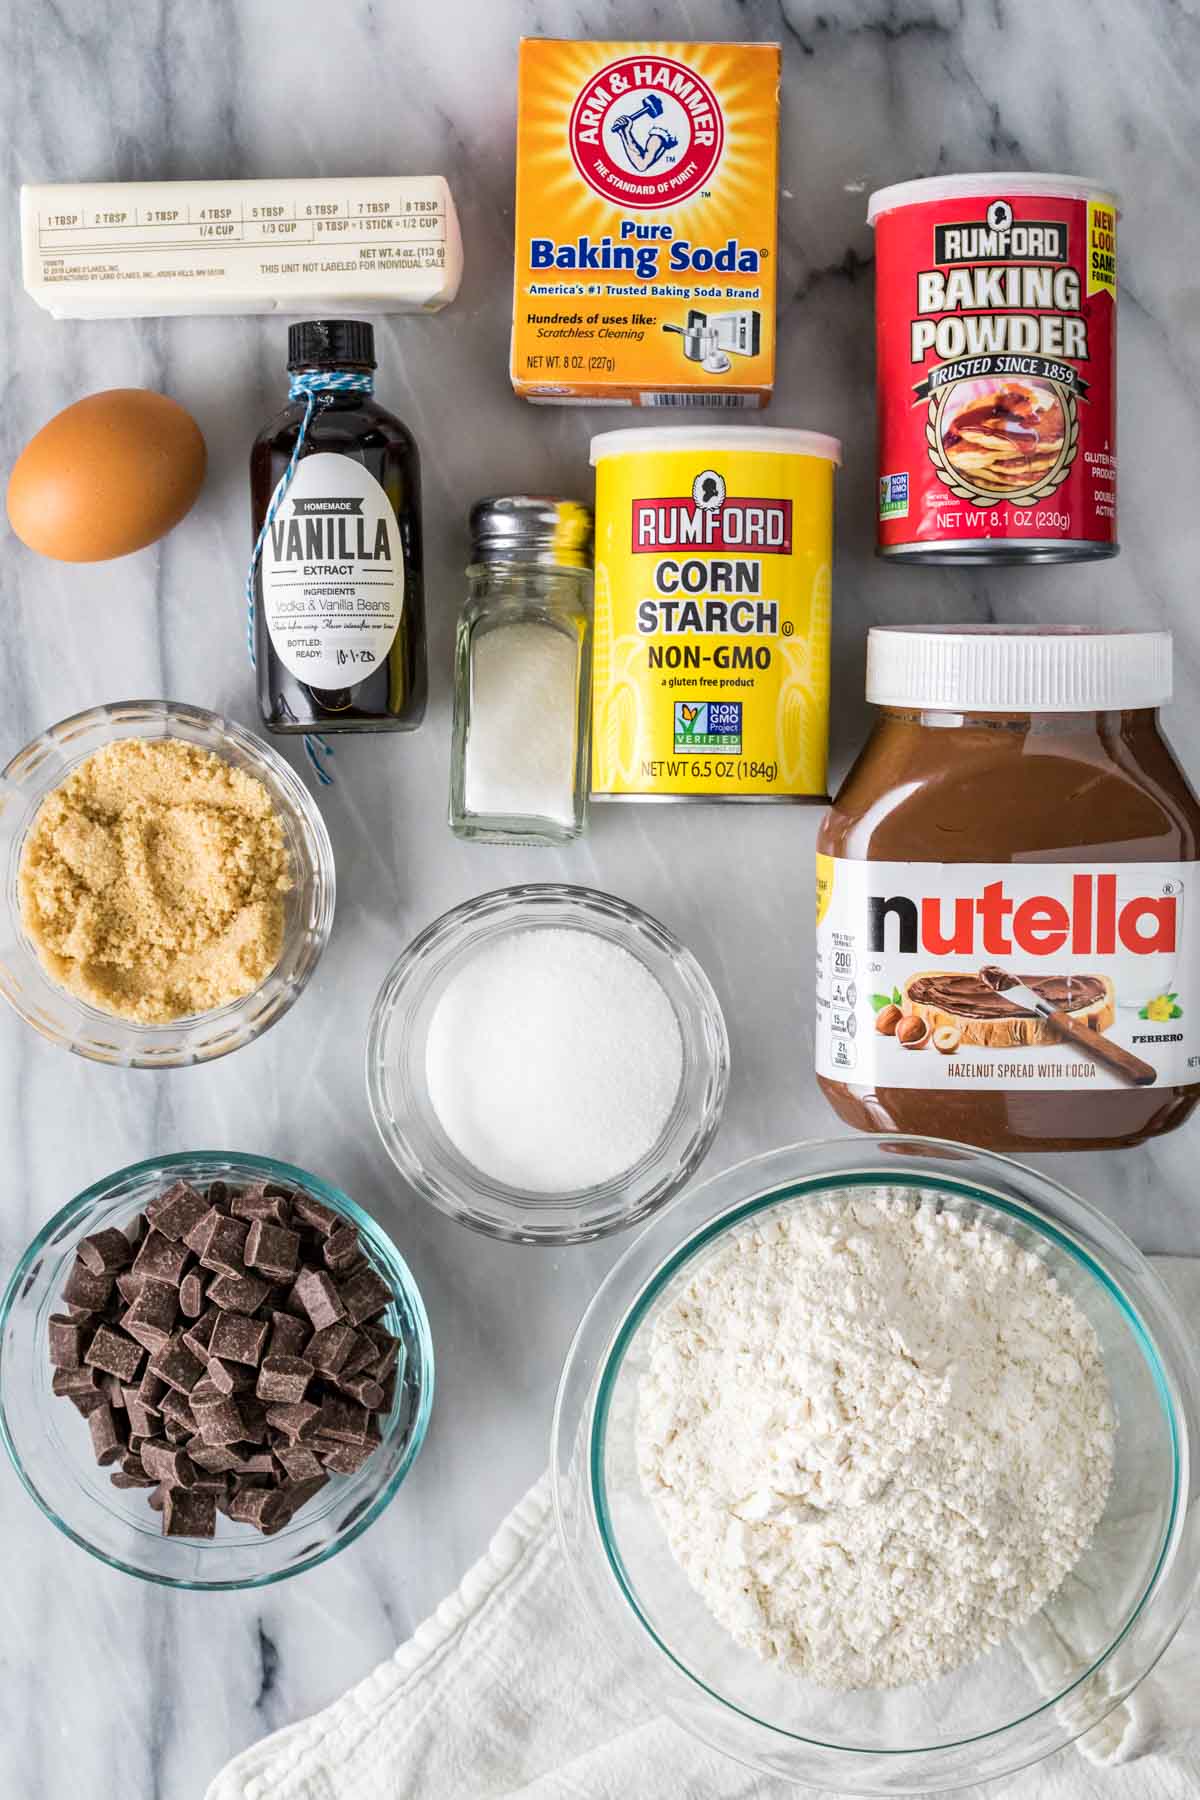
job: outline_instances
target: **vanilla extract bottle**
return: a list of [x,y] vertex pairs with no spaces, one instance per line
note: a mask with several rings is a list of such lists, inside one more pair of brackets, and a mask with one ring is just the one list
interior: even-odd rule
[[289,328],[289,405],[256,438],[250,464],[254,533],[258,542],[253,627],[259,706],[264,725],[276,733],[407,730],[421,724],[427,693],[418,450],[405,424],[374,401],[374,331],[365,321],[309,321]]

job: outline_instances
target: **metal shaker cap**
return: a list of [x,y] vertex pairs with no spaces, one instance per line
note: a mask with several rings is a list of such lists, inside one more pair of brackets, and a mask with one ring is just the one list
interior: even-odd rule
[[592,509],[575,499],[552,496],[513,495],[482,498],[470,510],[470,529],[473,560],[484,562],[507,561],[582,567],[591,567]]

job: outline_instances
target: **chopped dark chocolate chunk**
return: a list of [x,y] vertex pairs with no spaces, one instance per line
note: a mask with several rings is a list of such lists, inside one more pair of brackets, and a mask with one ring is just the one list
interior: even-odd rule
[[271,1476],[274,1472],[274,1459],[271,1453],[264,1451],[240,1452],[239,1470],[242,1474],[249,1477]]
[[364,1258],[358,1231],[352,1224],[338,1227],[324,1242],[322,1253],[325,1265],[335,1274],[345,1275],[363,1263]]
[[138,1385],[138,1393],[144,1404],[156,1408],[167,1391],[167,1384],[148,1365]]
[[214,1388],[222,1394],[230,1395],[253,1387],[255,1379],[253,1367],[224,1361],[221,1357],[211,1356],[208,1365],[208,1376]]
[[188,1319],[197,1319],[204,1309],[205,1297],[205,1277],[198,1268],[185,1274],[179,1289],[179,1309]]
[[193,1224],[185,1235],[184,1241],[199,1257],[204,1255],[207,1250],[213,1234],[221,1223],[223,1215],[217,1207],[209,1207]]
[[170,1487],[166,1492],[163,1513],[163,1532],[165,1536],[192,1537],[214,1537],[215,1531],[216,1501],[212,1489],[192,1486],[187,1488]]
[[271,1312],[271,1333],[268,1346],[268,1355],[298,1355],[303,1353],[311,1335],[308,1318],[300,1319],[288,1313],[276,1310]]
[[242,1416],[236,1401],[226,1396],[219,1396],[196,1404],[194,1409],[200,1437],[205,1445],[223,1447],[236,1443],[242,1438],[244,1429]]
[[222,1273],[240,1275],[245,1273],[244,1251],[248,1230],[245,1222],[229,1217],[221,1216],[200,1259],[203,1267]]
[[122,1272],[116,1276],[116,1288],[122,1299],[128,1304],[132,1304],[141,1290],[145,1277],[130,1269]]
[[154,1437],[162,1427],[163,1415],[160,1410],[146,1405],[140,1396],[140,1389],[128,1386],[124,1391],[125,1406],[129,1420],[131,1435],[142,1439]]
[[164,1439],[154,1438],[142,1444],[139,1454],[146,1472],[157,1480],[172,1486],[187,1486],[192,1478],[193,1467],[186,1451],[181,1446],[174,1446]]
[[230,1310],[248,1315],[256,1313],[266,1300],[270,1290],[270,1284],[264,1280],[249,1274],[237,1275],[222,1273],[213,1276],[209,1284],[207,1297],[210,1303],[224,1310]]
[[255,1184],[234,1197],[231,1206],[232,1215],[246,1220],[263,1219],[282,1226],[289,1226],[291,1219],[290,1197],[281,1190],[267,1188],[265,1184]]
[[124,1383],[132,1382],[141,1368],[145,1354],[143,1347],[114,1327],[101,1323],[95,1332],[85,1354],[85,1362],[88,1366],[99,1369],[116,1376]]
[[282,1281],[292,1278],[297,1271],[301,1239],[294,1231],[261,1219],[255,1219],[249,1226],[245,1247],[246,1263],[274,1280]]
[[376,1446],[366,1441],[355,1443],[337,1443],[319,1451],[319,1459],[325,1469],[330,1473],[348,1475],[354,1473],[366,1463],[374,1452]]
[[152,1227],[162,1235],[172,1240],[185,1239],[187,1233],[208,1210],[208,1201],[185,1180],[180,1180],[147,1205],[145,1215]]
[[209,1473],[222,1473],[240,1469],[242,1465],[242,1457],[228,1446],[209,1444],[197,1438],[193,1443],[189,1451],[190,1458],[198,1467]]
[[95,1274],[77,1256],[70,1274],[62,1290],[62,1298],[65,1302],[91,1312],[101,1312],[109,1300],[114,1284],[111,1274]]
[[113,1486],[119,1489],[154,1489],[157,1485],[155,1481],[143,1473],[139,1474],[121,1469],[113,1472],[110,1476],[110,1481]]
[[175,1242],[153,1229],[141,1245],[134,1262],[134,1272],[139,1276],[156,1279],[178,1286],[188,1265],[192,1260],[192,1253],[184,1244]]
[[178,1335],[170,1339],[166,1345],[152,1356],[149,1366],[152,1372],[161,1378],[170,1388],[187,1395],[204,1375],[204,1366]]
[[355,1341],[339,1374],[339,1385],[343,1384],[341,1378],[349,1378],[362,1373],[370,1368],[377,1359],[376,1347],[365,1335],[355,1333]]
[[295,1284],[294,1293],[310,1319],[315,1330],[321,1330],[343,1319],[346,1315],[346,1305],[326,1271],[309,1268],[302,1273]]
[[298,1191],[292,1198],[292,1209],[294,1218],[302,1223],[311,1227],[323,1237],[328,1237],[343,1221],[334,1210],[312,1196]]
[[178,1391],[170,1390],[164,1395],[159,1410],[164,1420],[178,1425],[189,1432],[194,1432],[197,1428],[193,1408],[189,1398]]
[[132,1248],[124,1233],[115,1228],[107,1228],[81,1240],[77,1248],[77,1256],[92,1273],[99,1275],[111,1275],[127,1267],[133,1259]]
[[267,1424],[283,1432],[290,1441],[295,1441],[307,1436],[314,1430],[322,1408],[310,1401],[302,1401],[298,1403],[277,1404],[270,1407],[266,1414]]
[[370,1412],[381,1410],[384,1398],[384,1387],[365,1374],[346,1377],[344,1374],[338,1377],[338,1386],[340,1390]]
[[168,1282],[152,1277],[146,1277],[137,1296],[128,1307],[122,1317],[122,1328],[132,1333],[133,1326],[146,1326],[168,1337],[174,1327],[179,1308],[179,1290]]
[[318,1479],[322,1476],[323,1466],[319,1457],[310,1447],[302,1444],[282,1444],[274,1451],[275,1457],[290,1479],[296,1481]]
[[264,1511],[269,1517],[271,1502],[276,1490],[266,1486],[248,1484],[234,1490],[227,1507],[228,1516],[235,1521],[252,1525],[262,1531]]
[[269,1324],[265,1319],[251,1318],[238,1313],[227,1312],[221,1314],[217,1319],[210,1342],[210,1355],[229,1361],[257,1366],[261,1360],[269,1331]]
[[268,1356],[263,1359],[258,1375],[256,1394],[264,1402],[292,1404],[302,1402],[315,1372],[312,1365],[301,1358],[282,1356]]
[[359,1339],[352,1326],[342,1320],[314,1333],[305,1343],[302,1354],[320,1373],[331,1376],[339,1372],[345,1365]]
[[388,1286],[372,1268],[366,1267],[353,1274],[336,1289],[345,1317],[355,1326],[380,1316],[392,1302],[392,1293]]
[[114,1463],[125,1451],[125,1440],[116,1413],[106,1400],[101,1399],[99,1404],[89,1411],[87,1419],[95,1461],[102,1466]]
[[59,1314],[51,1314],[48,1323],[48,1334],[50,1349],[50,1361],[53,1367],[64,1370],[81,1368],[91,1333],[81,1322]]
[[268,1427],[267,1408],[251,1393],[245,1393],[239,1396],[238,1404],[242,1415],[244,1429],[243,1434],[244,1440],[250,1443],[266,1445],[268,1438]]
[[221,1314],[217,1307],[210,1305],[203,1314],[182,1333],[182,1342],[193,1355],[202,1362],[208,1361],[209,1347],[214,1329]]
[[57,1396],[63,1396],[82,1393],[99,1392],[100,1375],[97,1371],[86,1366],[75,1369],[56,1369],[52,1377],[52,1392]]
[[357,1403],[328,1393],[322,1400],[316,1430],[321,1437],[341,1442],[358,1443],[366,1437],[369,1420],[366,1409]]
[[402,1341],[376,1324],[367,1324],[362,1327],[363,1332],[378,1349],[380,1355],[372,1367],[377,1378],[381,1379],[396,1366]]

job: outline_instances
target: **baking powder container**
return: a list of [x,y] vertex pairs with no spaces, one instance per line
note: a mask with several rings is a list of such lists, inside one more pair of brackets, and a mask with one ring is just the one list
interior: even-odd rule
[[821,801],[825,796],[828,719],[833,480],[842,452],[837,439],[804,430],[685,427],[610,432],[592,439],[591,460],[596,469],[595,613],[592,797],[655,800]]
[[1060,562],[1113,556],[1117,552],[1115,403],[1117,199],[1103,185],[1071,176],[1005,173],[920,179],[879,190],[870,197],[867,218],[875,229],[878,428],[878,545],[880,554],[926,563]]

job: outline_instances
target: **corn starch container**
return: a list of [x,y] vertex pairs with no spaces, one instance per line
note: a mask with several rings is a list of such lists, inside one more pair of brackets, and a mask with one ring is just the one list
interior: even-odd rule
[[824,802],[826,795],[829,682],[833,477],[842,455],[838,440],[814,433],[776,428],[686,428],[617,430],[592,439],[591,460],[596,469],[593,793],[597,799]]

